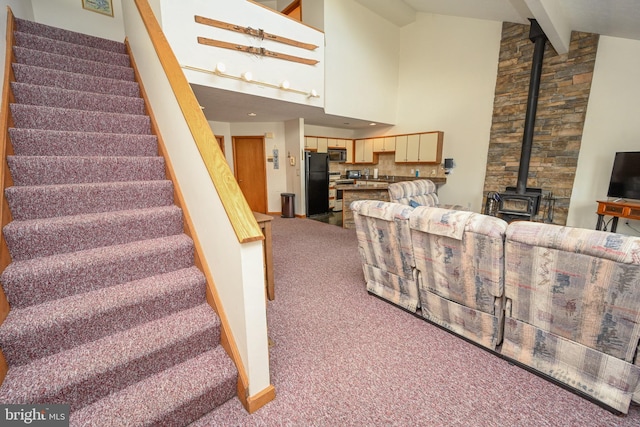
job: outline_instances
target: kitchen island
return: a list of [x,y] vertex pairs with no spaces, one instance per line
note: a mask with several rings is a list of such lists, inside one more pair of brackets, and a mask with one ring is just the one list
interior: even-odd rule
[[350,204],[354,201],[359,200],[374,200],[389,201],[388,188],[389,183],[380,181],[359,181],[354,184],[337,185],[336,190],[342,190],[343,199],[342,222],[344,228],[355,228],[353,214],[350,208]]
[[336,186],[336,190],[342,190],[343,203],[342,218],[343,227],[348,229],[355,228],[353,214],[350,208],[350,204],[354,201],[359,200],[371,200],[390,201],[388,190],[390,182],[398,182],[419,179],[428,179],[434,182],[438,187],[446,182],[446,178],[436,177],[423,178],[403,177],[387,177],[390,181],[385,179],[367,180],[358,180],[353,184],[342,184]]

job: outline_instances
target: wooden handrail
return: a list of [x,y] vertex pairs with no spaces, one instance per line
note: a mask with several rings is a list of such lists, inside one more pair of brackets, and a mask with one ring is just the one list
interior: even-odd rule
[[174,203],[181,208],[183,212],[184,231],[194,242],[194,257],[196,266],[202,271],[206,278],[207,287],[206,294],[207,300],[219,316],[221,323],[221,343],[229,355],[234,361],[239,372],[238,384],[239,398],[246,400],[246,395],[248,391],[248,376],[240,355],[225,312],[216,289],[212,275],[207,263],[203,261],[202,248],[197,235],[193,232],[194,227],[181,191],[163,139],[159,129],[139,72],[133,53],[127,40],[125,42],[135,76],[140,88],[141,97],[144,99],[146,112],[150,119],[152,133],[157,136],[159,153],[165,160],[165,167],[167,175],[174,185]]
[[199,151],[205,164],[210,177],[218,193],[229,220],[240,243],[265,239],[248,204],[217,143],[215,137],[183,72],[147,0],[134,0],[161,64],[171,84],[172,89]]
[[[174,184],[174,201],[183,210],[184,230],[194,241],[194,256],[196,265],[205,275],[207,286],[206,293],[207,301],[217,313],[221,322],[221,344],[237,367],[238,373],[237,393],[240,400],[247,410],[251,412],[250,402],[248,402],[249,384],[248,376],[235,340],[224,308],[216,288],[210,268],[204,259],[202,247],[195,230],[164,143],[156,121],[135,62],[135,58],[130,48],[128,41],[126,41],[127,47],[136,76],[151,124],[153,133],[158,137],[159,153],[165,158],[167,175]],[[214,135],[200,110],[194,94],[190,90],[178,96],[182,89],[176,89],[175,85],[184,83],[188,85],[171,50],[166,46],[177,67],[179,73],[169,73],[163,65],[170,84],[173,89],[196,143],[206,141],[205,145],[210,149],[213,144],[213,149],[205,156],[203,150],[199,148],[211,177],[215,185],[215,176],[213,167],[220,162],[207,162],[207,159],[215,158],[223,162],[235,187],[227,188],[227,190],[241,192],[225,161]],[[241,198],[258,230],[259,236],[255,237],[248,236],[244,238],[244,243],[265,238],[246,202],[243,197]],[[145,21],[144,13],[152,13],[150,8],[140,8],[139,3],[143,3],[148,7],[147,0],[136,0],[141,17]],[[191,111],[185,112],[185,108],[194,108],[195,104],[195,110],[200,114],[195,114]],[[197,134],[203,138],[198,139],[193,128],[203,130]],[[213,139],[214,144],[209,143],[209,133]],[[152,14],[148,19],[157,22]],[[154,36],[150,31],[149,36],[153,40]],[[183,78],[175,80],[178,74]],[[154,43],[157,53],[159,47]],[[202,129],[202,120],[206,128]],[[236,234],[241,242],[237,229]],[[167,42],[162,35],[162,41]]]

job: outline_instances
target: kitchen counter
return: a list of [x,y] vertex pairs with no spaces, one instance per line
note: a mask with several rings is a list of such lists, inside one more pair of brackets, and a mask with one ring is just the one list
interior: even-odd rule
[[382,178],[374,179],[359,179],[353,184],[340,184],[336,186],[336,190],[342,190],[343,200],[343,208],[342,212],[343,220],[343,228],[351,229],[355,227],[353,217],[353,213],[350,208],[350,204],[354,201],[359,200],[372,200],[389,201],[388,188],[390,183],[395,182],[408,181],[418,179],[430,179],[438,186],[446,183],[446,178],[436,177],[392,177],[383,176]]
[[340,184],[336,185],[336,189],[347,191],[345,190],[354,191],[369,191],[373,189],[383,189],[386,191],[388,188],[389,183],[380,181],[365,181],[359,180],[354,184]]
[[354,201],[359,200],[374,200],[389,201],[388,188],[388,182],[365,182],[359,181],[355,184],[343,185],[338,185],[336,188],[343,191],[343,209],[342,213],[343,217],[343,228],[355,228],[353,213],[350,208],[350,204]]

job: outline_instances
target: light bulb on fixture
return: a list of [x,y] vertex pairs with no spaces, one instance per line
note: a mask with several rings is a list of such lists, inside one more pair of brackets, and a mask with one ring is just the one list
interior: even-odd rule
[[224,74],[226,70],[226,67],[224,63],[219,62],[219,63],[216,64],[215,73],[219,75],[222,74]]
[[280,88],[286,90],[290,88],[290,82],[287,80],[283,80],[280,85]]
[[247,71],[242,74],[243,81],[244,80],[248,82],[250,82],[253,80],[253,76],[251,72],[249,71]]

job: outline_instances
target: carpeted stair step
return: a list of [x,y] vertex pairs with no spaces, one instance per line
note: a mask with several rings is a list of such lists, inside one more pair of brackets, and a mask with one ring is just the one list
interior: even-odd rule
[[59,131],[35,129],[24,129],[10,128],[9,133],[14,153],[18,155],[33,156],[158,156],[157,136],[153,135],[144,135],[105,133]]
[[153,157],[88,157],[66,156],[6,156],[13,180],[13,184],[17,186],[28,186],[109,182],[136,181],[150,181],[166,179],[164,158],[159,156]]
[[91,111],[97,111],[138,115],[142,115],[146,114],[144,101],[142,98],[136,98],[101,94],[36,85],[14,82],[11,85],[16,103],[23,104]]
[[31,306],[81,293],[145,278],[189,267],[194,264],[193,242],[188,236],[181,234],[159,238],[56,255],[48,257],[13,262],[4,271],[0,277],[8,300],[13,309]]
[[135,74],[133,68],[74,58],[41,51],[14,46],[13,49],[16,62],[27,65],[63,71],[67,72],[85,74],[105,78],[124,80],[135,82]]
[[12,309],[0,329],[0,346],[5,357],[10,366],[24,365],[35,359],[49,356],[85,343],[104,337],[185,309],[195,307],[203,302],[205,293],[205,277],[195,266],[143,279],[72,296],[21,309]]
[[14,31],[15,45],[21,47],[75,58],[116,65],[127,67],[131,66],[129,56],[125,53],[118,53],[104,50],[82,45],[35,35],[18,31]]
[[32,34],[57,40],[91,47],[107,51],[119,53],[126,53],[126,47],[124,43],[112,40],[89,35],[59,28],[31,21],[15,18],[16,31]]
[[[69,404],[72,411],[94,402],[114,392],[213,349],[219,345],[220,335],[220,322],[214,311],[206,302],[199,305],[97,340],[10,369],[0,389],[0,400],[4,403],[30,403]],[[197,372],[190,372],[193,377],[199,376]]]
[[178,427],[187,425],[203,416],[234,397],[237,381],[237,370],[220,346],[215,349],[166,370],[100,400],[71,414],[69,423],[74,426],[122,427],[124,418],[129,426],[151,426]]
[[13,261],[19,261],[65,253],[127,243],[179,234],[183,232],[182,210],[175,205],[142,209],[110,212],[21,221],[12,221],[2,229]]
[[16,63],[12,63],[12,67],[16,81],[22,83],[53,87],[64,89],[129,97],[140,97],[139,83],[130,81],[99,77],[84,74],[74,73]]
[[114,133],[132,134],[151,134],[149,116],[89,111],[18,104],[10,104],[15,127],[19,128],[42,129],[68,131]]
[[139,181],[104,183],[94,183],[36,186],[13,186],[6,189],[5,193],[13,219],[19,221],[32,219],[115,211],[147,208],[152,207],[173,205],[173,183],[167,179],[162,181]]

